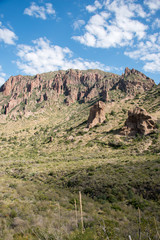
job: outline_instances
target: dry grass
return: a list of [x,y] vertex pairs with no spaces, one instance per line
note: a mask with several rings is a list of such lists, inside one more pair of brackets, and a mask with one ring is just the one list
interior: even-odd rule
[[[124,99],[116,103],[110,103],[106,104],[107,122],[88,131],[86,129],[86,122],[89,111],[89,105],[74,104],[69,108],[64,105],[48,106],[43,113],[38,113],[28,118],[20,119],[16,121],[7,120],[0,124],[0,222],[1,226],[0,233],[0,239],[7,240],[14,239],[18,240],[23,239],[84,239],[102,239],[125,240],[130,235],[133,240],[138,238],[138,206],[141,210],[141,239],[146,240],[148,236],[152,239],[158,239],[159,223],[159,202],[155,190],[159,183],[159,159],[158,150],[160,139],[158,132],[153,135],[142,138],[138,136],[134,139],[129,138],[119,135],[118,129],[123,125],[127,115],[127,111],[140,101],[137,99]],[[81,234],[80,224],[79,191],[82,191],[85,234]],[[77,204],[78,229],[75,223],[75,199]],[[160,118],[160,111],[155,111],[154,115]],[[49,142],[50,135],[54,141]],[[154,218],[156,218],[156,227]]]

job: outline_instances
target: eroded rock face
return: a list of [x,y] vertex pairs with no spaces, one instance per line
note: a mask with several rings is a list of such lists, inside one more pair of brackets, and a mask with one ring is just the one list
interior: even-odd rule
[[155,85],[154,81],[147,77],[142,73],[134,69],[130,70],[129,68],[125,68],[125,73],[120,76],[116,74],[111,73],[107,73],[99,70],[75,70],[71,69],[66,71],[49,72],[49,73],[38,74],[34,76],[25,76],[19,75],[14,77],[10,77],[0,89],[4,97],[0,104],[2,108],[7,110],[2,111],[7,114],[11,112],[11,110],[15,109],[15,111],[21,111],[25,104],[25,113],[30,109],[29,104],[33,106],[37,103],[45,102],[45,103],[54,101],[60,99],[69,105],[77,101],[80,103],[84,103],[89,101],[96,97],[100,97],[102,101],[107,102],[113,100],[109,98],[109,92],[115,89],[119,89],[124,92],[129,96],[132,96],[150,89]]
[[131,70],[127,67],[126,69],[125,67],[125,72],[120,78],[119,82],[115,84],[114,88],[116,89],[120,89],[120,90],[125,92],[127,95],[131,95],[134,96],[137,94],[143,93],[145,91],[149,90],[155,85],[154,81],[142,73],[134,69],[131,69]]
[[96,102],[92,107],[91,107],[89,116],[88,120],[87,125],[88,128],[92,128],[93,127],[99,123],[103,123],[105,119],[105,103],[101,101]]
[[146,111],[147,110],[137,107],[130,111],[128,111],[128,117],[123,128],[121,133],[125,135],[128,135],[133,136],[137,134],[147,135],[155,129],[155,122],[152,118]]
[[20,75],[16,76],[11,76],[8,80],[8,81],[4,83],[5,84],[1,87],[1,91],[2,91],[4,96],[8,96],[11,95],[13,89],[16,83],[16,82],[20,81],[22,76]]
[[[108,73],[98,70],[83,71],[70,69],[71,70],[64,71],[60,70],[60,71],[41,74],[38,74],[32,77],[30,76],[23,76],[19,75],[14,77],[10,77],[6,82],[0,89],[0,93],[1,91],[4,96],[8,97],[8,102],[5,101],[4,106],[5,110],[4,113],[7,114],[17,105],[21,103],[21,105],[27,105],[32,102],[32,105],[46,101],[51,100],[52,97],[56,99],[63,95],[65,104],[69,105],[77,101],[81,102],[80,103],[89,101],[93,98],[98,96],[102,96],[104,101],[108,98],[108,92],[106,95],[106,88],[111,89],[115,83],[119,81],[119,76],[115,74]],[[27,112],[27,106],[25,110]],[[18,110],[18,106],[16,109]]]

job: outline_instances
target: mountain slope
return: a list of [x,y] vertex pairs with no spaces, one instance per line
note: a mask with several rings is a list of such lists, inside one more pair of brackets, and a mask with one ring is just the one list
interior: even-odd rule
[[125,95],[134,96],[139,93],[143,93],[145,91],[151,89],[155,85],[154,81],[147,77],[143,74],[134,69],[130,70],[126,67],[125,72],[121,77],[112,73],[108,73],[98,70],[88,70],[84,71],[76,70],[72,70],[53,72],[41,74],[37,74],[36,76],[23,76],[19,75],[14,77],[10,77],[8,81],[2,86],[0,90],[1,94],[0,99],[0,109],[2,114],[7,114],[15,116],[22,116],[31,112],[36,111],[37,108],[40,108],[47,104],[52,104],[58,101],[63,102],[69,105],[77,101],[80,103],[84,103],[89,101],[97,97],[104,101],[109,101],[109,95],[111,96],[110,100],[115,100],[115,96],[114,91],[116,88],[116,96],[118,93],[118,97],[124,97]]
[[[109,100],[106,104],[106,118],[105,122],[90,129],[86,128],[90,108],[100,96],[96,96],[82,104],[76,101],[69,105],[64,102],[66,95],[56,95],[54,101],[50,97],[43,101],[43,108],[35,108],[36,98],[33,91],[40,91],[35,88],[31,93],[26,108],[31,106],[35,109],[29,117],[25,115],[13,121],[8,117],[12,112],[0,116],[7,116],[0,123],[0,225],[0,239],[7,240],[11,239],[22,240],[54,239],[69,240],[100,240],[104,239],[123,240],[129,239],[129,234],[132,239],[139,239],[139,226],[142,240],[151,239],[157,239],[160,220],[159,192],[160,174],[159,162],[160,144],[159,124],[157,120],[157,128],[151,134],[144,136],[138,135],[131,137],[121,135],[120,131],[127,117],[127,111],[138,105],[147,109],[154,118],[160,118],[160,112],[159,105],[160,101],[159,92],[159,86],[154,86],[151,90],[138,94],[132,92],[128,95],[121,90],[112,87],[109,91]],[[81,220],[79,200],[79,190],[82,194],[82,201],[84,225],[85,231],[81,232]],[[9,101],[14,91],[9,96],[4,96],[4,85],[1,94],[1,103]],[[50,89],[46,88],[44,92],[49,96]],[[77,219],[75,211],[75,200],[77,208]],[[140,212],[140,223],[138,221]]]

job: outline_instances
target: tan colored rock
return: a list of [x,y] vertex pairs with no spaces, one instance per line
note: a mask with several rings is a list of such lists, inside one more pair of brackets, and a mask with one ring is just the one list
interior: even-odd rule
[[71,134],[68,138],[68,140],[73,141],[74,141],[74,138]]
[[152,118],[146,111],[147,110],[137,107],[130,111],[128,111],[128,117],[123,128],[121,133],[125,135],[128,135],[133,136],[137,134],[147,135],[148,134],[154,130],[156,125],[155,126],[155,122]]
[[88,119],[87,126],[88,128],[92,128],[93,127],[99,123],[103,123],[105,119],[105,103],[101,101],[96,102],[93,106],[92,106],[90,110],[90,114]]

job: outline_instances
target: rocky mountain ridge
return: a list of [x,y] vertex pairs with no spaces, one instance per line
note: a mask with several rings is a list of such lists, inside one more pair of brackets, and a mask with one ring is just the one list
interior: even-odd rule
[[130,70],[129,68],[125,68],[125,73],[120,76],[116,74],[104,72],[100,70],[87,70],[83,71],[70,69],[66,71],[49,72],[49,73],[38,74],[34,76],[24,76],[20,75],[16,76],[11,76],[0,89],[0,108],[1,114],[6,114],[13,112],[22,115],[29,111],[29,105],[35,106],[37,104],[52,102],[53,103],[59,99],[66,104],[69,105],[77,101],[80,103],[87,102],[96,97],[100,99],[105,102],[109,101],[109,92],[113,90],[118,90],[122,92],[126,95],[130,97],[143,92],[150,89],[155,85],[154,81],[146,76],[142,73],[134,69]]
[[[159,212],[160,166],[160,85],[154,86],[154,82],[141,73],[133,69],[129,71],[126,67],[125,73],[121,76],[96,70],[83,71],[75,70],[61,71],[42,74],[31,77],[27,76],[11,77],[1,89],[0,96],[1,113],[0,118],[0,158],[1,170],[0,187],[1,194],[0,203],[0,220],[1,226],[0,239],[28,239],[32,240],[39,239],[79,240],[92,239],[100,240],[108,238],[126,240],[130,235],[132,239],[139,239],[138,224],[137,220],[140,215],[142,221],[140,223],[142,239],[157,239],[157,226],[160,226]],[[83,208],[84,232],[82,233],[79,195],[82,197]]]

